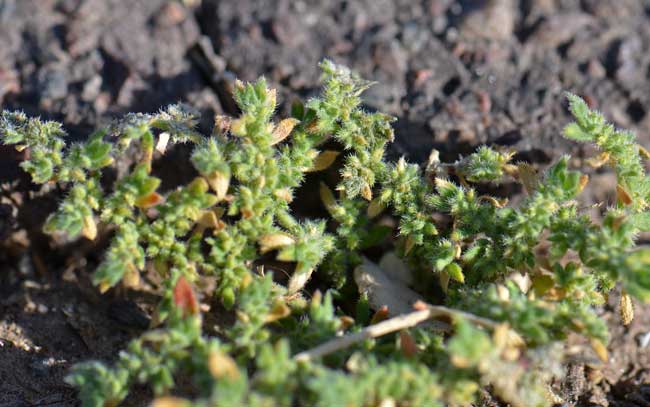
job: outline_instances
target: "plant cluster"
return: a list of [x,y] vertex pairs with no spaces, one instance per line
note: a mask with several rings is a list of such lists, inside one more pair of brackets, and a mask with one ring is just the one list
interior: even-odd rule
[[[346,68],[323,61],[323,93],[305,104],[295,103],[291,117],[275,122],[276,95],[262,79],[250,84],[236,83],[233,96],[242,113],[236,118],[217,116],[213,133],[206,137],[195,130],[198,115],[186,106],[174,105],[156,114],[130,114],[106,130],[95,132],[86,142],[66,147],[61,124],[29,118],[21,112],[3,112],[0,121],[0,142],[30,151],[22,166],[35,183],[60,183],[69,193],[46,222],[45,231],[93,240],[111,234],[110,245],[92,279],[102,293],[119,284],[138,289],[145,271],[162,275],[161,297],[153,327],[130,344],[111,365],[88,361],[75,366],[67,381],[78,387],[84,406],[119,406],[134,384],[148,384],[156,396],[153,406],[398,405],[465,405],[474,401],[485,386],[514,406],[545,406],[553,402],[549,382],[562,371],[563,341],[571,332],[586,337],[600,358],[606,359],[607,328],[596,309],[618,282],[622,285],[621,313],[624,324],[633,317],[630,295],[646,302],[650,297],[650,249],[634,247],[637,232],[650,230],[650,182],[642,163],[650,156],[629,133],[615,129],[574,94],[568,96],[575,121],[563,130],[568,139],[594,143],[602,152],[591,164],[612,166],[617,175],[616,202],[605,209],[602,223],[590,219],[576,201],[589,177],[570,167],[570,157],[563,157],[539,174],[527,163],[512,163],[514,152],[483,147],[453,163],[441,163],[435,150],[424,168],[401,159],[394,163],[384,160],[385,147],[393,140],[392,117],[363,110],[361,93],[371,85]],[[401,315],[373,299],[352,276],[363,266],[369,247],[385,247],[388,240],[410,273],[400,287],[420,299],[405,305],[414,311]],[[166,193],[159,189],[161,182],[152,171],[153,157],[175,143],[193,143],[190,162],[197,174],[193,181]],[[294,196],[309,172],[326,170],[334,164],[341,167],[336,185],[320,184],[320,198],[331,219],[303,219],[293,214]],[[200,286],[206,277],[216,278],[215,294],[229,317],[213,338],[203,332],[201,310],[193,286]],[[477,192],[478,183],[520,182],[528,195],[520,205]],[[138,151],[138,160],[112,183],[107,171],[133,147]],[[309,295],[313,273],[318,273],[318,290]],[[396,219],[394,229],[381,222],[382,216]],[[280,263],[290,276],[272,273]]]

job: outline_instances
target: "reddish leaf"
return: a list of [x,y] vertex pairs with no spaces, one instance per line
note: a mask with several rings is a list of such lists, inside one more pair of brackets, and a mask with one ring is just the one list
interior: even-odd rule
[[389,314],[389,312],[388,307],[384,305],[378,310],[375,313],[371,319],[370,324],[375,324],[380,322],[388,318]]
[[195,315],[199,313],[199,305],[193,290],[191,286],[187,280],[182,276],[178,280],[174,288],[173,293],[174,302],[177,306],[183,310],[184,315]]
[[137,207],[145,209],[158,205],[164,201],[164,199],[161,195],[156,192],[151,193],[146,195],[138,198],[135,203]]
[[400,344],[401,350],[403,355],[407,357],[411,357],[415,355],[418,351],[417,345],[413,337],[406,331],[400,331]]

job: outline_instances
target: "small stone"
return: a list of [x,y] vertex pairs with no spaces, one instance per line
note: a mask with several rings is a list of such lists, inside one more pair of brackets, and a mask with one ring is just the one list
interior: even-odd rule
[[568,41],[587,26],[593,23],[593,18],[583,13],[567,13],[554,15],[542,21],[527,42],[531,44],[536,44],[548,49],[555,48]]
[[491,0],[484,6],[468,15],[464,20],[461,27],[461,33],[464,37],[472,39],[477,38],[483,38],[495,40],[507,40],[511,38],[515,25],[515,5],[513,0]]
[[16,0],[0,0],[0,22],[4,23],[8,23],[15,13],[16,9]]
[[644,348],[648,347],[649,344],[650,346],[650,332],[646,332],[646,333],[639,335],[637,339],[638,341],[639,347]]
[[591,77],[596,78],[604,78],[606,75],[606,71],[602,64],[596,59],[593,59],[588,62],[587,68],[587,72]]
[[179,3],[175,1],[171,1],[164,5],[156,17],[156,25],[163,27],[170,27],[178,24],[184,21],[187,17],[187,12],[185,7]]
[[101,87],[103,81],[101,76],[95,75],[85,83],[82,91],[81,98],[85,101],[89,102],[95,100],[99,94]]
[[65,71],[61,69],[47,69],[39,73],[39,90],[43,98],[52,99],[62,99],[67,95],[68,89],[68,84]]

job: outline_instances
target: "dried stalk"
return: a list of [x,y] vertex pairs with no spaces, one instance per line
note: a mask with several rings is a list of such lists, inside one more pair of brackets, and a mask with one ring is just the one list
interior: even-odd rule
[[[316,347],[306,351],[298,353],[293,357],[297,361],[309,361],[332,353],[351,346],[366,339],[375,338],[397,331],[415,326],[432,318],[441,316],[454,317],[461,317],[478,325],[490,328],[494,328],[497,324],[494,321],[461,311],[455,310],[442,306],[426,305],[426,308],[417,310],[410,313],[397,316],[367,327],[358,332],[335,338]],[[440,321],[436,321],[435,328],[443,332],[447,332],[451,331],[451,325]]]

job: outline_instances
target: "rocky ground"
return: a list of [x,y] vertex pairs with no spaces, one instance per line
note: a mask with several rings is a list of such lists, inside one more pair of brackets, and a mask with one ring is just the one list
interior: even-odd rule
[[[560,129],[569,121],[563,91],[579,93],[618,125],[634,131],[647,148],[650,143],[650,2],[642,0],[495,0],[491,1],[413,0],[304,1],[148,0],[0,0],[0,106],[64,122],[72,139],[78,140],[114,117],[130,111],[151,112],[170,102],[185,101],[203,110],[206,129],[214,113],[236,113],[228,93],[236,77],[249,81],[263,74],[278,89],[283,111],[295,97],[307,97],[318,91],[318,63],[324,56],[348,65],[379,84],[367,91],[366,106],[395,115],[397,140],[390,154],[422,162],[434,146],[451,161],[484,143],[516,147],[519,159],[543,166],[567,151],[579,159],[593,152],[560,139]],[[20,156],[5,148],[0,149],[0,194],[0,239],[13,242],[0,250],[0,406],[75,406],[74,392],[60,380],[69,366],[82,359],[111,357],[131,337],[148,325],[147,300],[101,299],[90,285],[87,273],[99,256],[93,249],[50,242],[38,231],[45,214],[55,203],[55,192],[35,193],[17,168]],[[612,328],[609,364],[599,371],[576,362],[558,386],[566,406],[650,406],[650,332],[650,308],[638,308],[636,322],[623,329],[611,306],[604,309]],[[593,171],[585,202],[612,201],[608,172]],[[57,258],[48,255],[53,244],[57,245]]]

